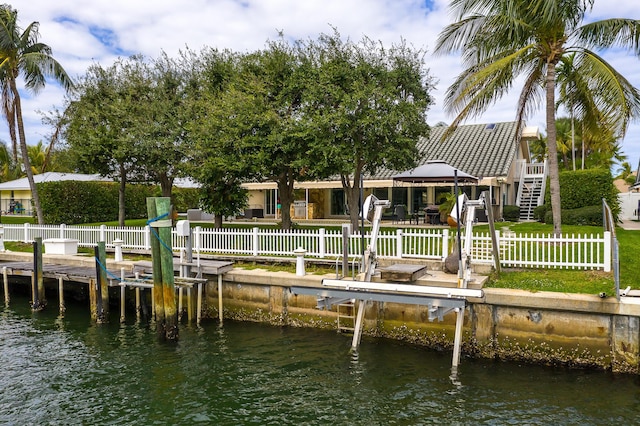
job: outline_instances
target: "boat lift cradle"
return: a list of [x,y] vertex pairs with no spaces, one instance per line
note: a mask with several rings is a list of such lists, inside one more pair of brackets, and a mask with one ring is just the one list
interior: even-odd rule
[[[357,350],[360,343],[366,305],[368,301],[376,301],[424,305],[428,307],[428,318],[430,322],[437,318],[440,322],[446,314],[454,310],[457,314],[452,365],[455,370],[459,364],[466,297],[483,298],[483,291],[479,289],[468,289],[467,285],[470,275],[466,270],[459,274],[458,288],[452,288],[393,283],[370,282],[377,264],[376,255],[376,245],[383,209],[390,205],[389,200],[379,200],[371,194],[365,201],[363,208],[363,217],[369,216],[369,210],[373,209],[372,229],[370,241],[364,254],[365,273],[363,281],[328,279],[322,280],[322,288],[303,287],[293,286],[290,291],[295,294],[317,295],[318,309],[328,309],[347,300],[359,300],[352,342],[352,350]],[[476,207],[484,207],[484,197],[469,203]],[[466,244],[465,262],[459,262],[466,268],[469,263],[468,246]],[[468,219],[468,234],[472,226],[473,215],[467,215]]]

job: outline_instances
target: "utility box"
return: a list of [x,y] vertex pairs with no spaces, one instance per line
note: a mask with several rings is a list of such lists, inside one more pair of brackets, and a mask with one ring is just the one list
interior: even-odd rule
[[60,238],[52,238],[43,240],[44,245],[46,254],[67,255],[76,255],[79,241],[74,239]]
[[182,236],[185,237],[190,235],[190,224],[189,220],[181,220],[176,222],[176,232],[178,236]]

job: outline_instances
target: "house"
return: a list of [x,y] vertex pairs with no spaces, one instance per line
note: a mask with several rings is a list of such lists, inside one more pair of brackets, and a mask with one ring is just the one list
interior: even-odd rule
[[[470,198],[476,199],[482,191],[488,191],[497,218],[502,216],[503,205],[517,205],[521,207],[521,220],[533,219],[533,209],[542,203],[546,178],[546,165],[531,163],[529,142],[539,138],[538,127],[524,127],[520,138],[516,136],[517,122],[460,125],[444,142],[441,138],[447,127],[443,125],[433,126],[429,137],[419,141],[417,146],[423,157],[421,165],[431,160],[442,160],[462,171],[479,178],[477,186],[462,188]],[[392,177],[402,171],[383,169],[377,175],[364,177],[364,195],[373,194],[380,199],[389,199],[392,206],[405,205],[409,214],[419,212],[427,206],[439,204],[443,194],[452,192],[451,184],[434,183],[417,186],[399,185]],[[345,219],[347,212],[346,196],[339,179],[300,183],[295,184],[295,201],[291,209],[292,219]],[[278,218],[280,214],[276,182],[256,182],[242,185],[249,190],[250,210],[259,217]]]
[[[0,209],[3,214],[21,214],[32,215],[33,211],[31,189],[27,177],[16,180],[0,183]],[[66,180],[85,181],[102,181],[106,180],[98,174],[82,174],[72,173],[47,172],[34,175],[34,180],[36,184],[40,183],[62,181]]]

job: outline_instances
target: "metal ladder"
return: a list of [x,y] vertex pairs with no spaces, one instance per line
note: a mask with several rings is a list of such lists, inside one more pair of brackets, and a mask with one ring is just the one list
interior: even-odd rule
[[355,299],[350,299],[352,300],[337,304],[337,322],[338,332],[353,332],[355,325]]

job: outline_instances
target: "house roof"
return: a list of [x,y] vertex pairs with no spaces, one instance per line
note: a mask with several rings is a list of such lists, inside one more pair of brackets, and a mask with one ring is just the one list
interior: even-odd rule
[[[82,181],[102,181],[106,180],[98,174],[83,174],[71,173],[49,172],[34,175],[34,183],[53,182],[69,180]],[[25,177],[16,180],[0,183],[0,190],[30,190],[28,179]]]
[[[508,174],[512,162],[516,159],[519,146],[519,142],[516,136],[517,122],[503,122],[499,123],[464,125],[458,126],[451,136],[442,142],[441,137],[448,127],[444,125],[432,126],[429,139],[423,138],[418,142],[417,147],[423,157],[421,164],[434,160],[442,160],[454,167],[478,178],[504,176]],[[380,171],[372,178],[379,179],[390,179],[399,172],[385,169]]]

